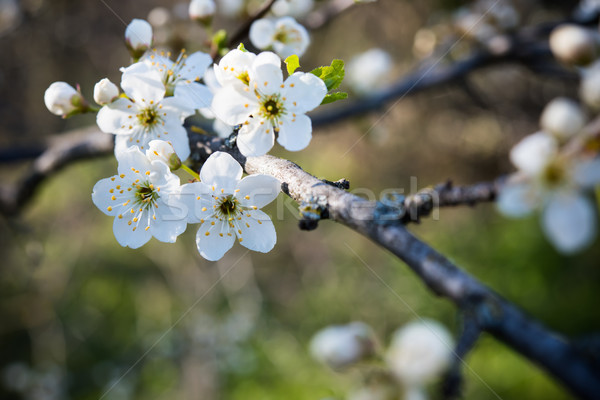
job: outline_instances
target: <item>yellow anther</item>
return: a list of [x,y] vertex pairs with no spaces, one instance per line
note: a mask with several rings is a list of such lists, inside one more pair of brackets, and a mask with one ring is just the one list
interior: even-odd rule
[[146,174],[148,177],[150,175],[150,171],[146,171],[145,175]]
[[138,220],[137,216],[136,218],[135,216],[133,219],[133,222],[137,222]]
[[258,224],[262,224],[263,223],[259,220],[257,220]]
[[121,215],[120,213],[118,216],[119,219],[122,219],[123,217],[122,213]]
[[244,198],[247,200],[250,200],[250,196],[248,195],[247,194]]
[[125,174],[122,174],[118,176],[121,178],[122,180],[125,176]]
[[241,238],[238,239],[240,243],[244,240]]
[[202,198],[199,196],[198,195],[197,200],[200,200]]
[[239,228],[238,230],[238,233],[241,234],[242,234],[242,232]]
[[112,211],[112,207],[110,206],[108,206],[107,209],[107,211],[110,211],[108,212]]
[[211,225],[213,225],[214,227],[215,223],[214,221],[213,221],[211,221]]
[[114,193],[114,189],[110,189],[109,192],[110,193]]
[[133,227],[132,230],[133,231],[135,231],[137,227]]
[[115,181],[116,178],[114,177],[109,178],[112,180],[110,181]]
[[123,206],[127,206],[129,204],[130,200],[127,200],[124,204],[123,202]]
[[160,156],[159,155],[157,151],[154,151],[154,153],[156,156]]
[[113,195],[111,198],[111,200],[114,200],[112,201],[116,200],[116,196]]
[[257,210],[257,206],[252,206],[252,209]]
[[219,233],[219,236],[222,237],[223,237],[223,233]]
[[248,227],[246,228],[250,228],[250,227],[249,223],[245,223],[245,225]]
[[211,234],[207,231],[205,234],[205,236],[209,236]]
[[235,189],[235,193],[239,192],[241,190],[239,189]]
[[145,231],[148,231],[150,227],[148,225],[145,229]]
[[202,207],[202,209],[200,209],[204,212],[208,210],[207,209],[206,207]]
[[224,189],[221,189],[221,193],[224,193]]

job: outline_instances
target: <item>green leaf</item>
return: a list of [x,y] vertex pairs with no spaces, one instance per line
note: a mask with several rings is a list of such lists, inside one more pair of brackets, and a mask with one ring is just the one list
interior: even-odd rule
[[226,46],[227,38],[227,33],[225,30],[221,29],[214,33],[212,37],[212,42],[216,45],[218,49],[220,49]]
[[243,43],[240,43],[237,48],[237,49],[242,51],[243,52],[247,52]]
[[314,69],[311,73],[323,80],[327,87],[327,90],[330,91],[335,89],[339,87],[344,78],[345,73],[344,68],[344,62],[338,59],[332,61],[331,66],[324,66]]
[[328,104],[334,102],[338,100],[346,99],[349,95],[345,92],[333,92],[335,93],[328,94],[326,95],[321,104],[321,105]]
[[298,56],[294,54],[286,58],[284,61],[287,67],[287,69],[288,75],[292,75],[296,69],[300,67],[299,60]]

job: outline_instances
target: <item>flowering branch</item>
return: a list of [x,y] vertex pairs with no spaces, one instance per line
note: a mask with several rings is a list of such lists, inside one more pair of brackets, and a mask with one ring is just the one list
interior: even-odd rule
[[600,391],[600,374],[576,348],[563,336],[550,330],[455,265],[428,245],[412,235],[400,221],[384,218],[380,204],[366,200],[327,184],[304,171],[297,165],[289,161],[267,155],[258,157],[244,157],[234,148],[227,147],[221,139],[193,136],[192,152],[194,160],[199,163],[215,151],[228,152],[242,164],[247,173],[271,175],[282,182],[282,191],[299,203],[314,198],[325,199],[329,219],[336,221],[362,234],[400,258],[414,271],[433,292],[454,302],[459,308],[472,314],[481,330],[489,333],[541,367],[561,381],[574,393],[582,398],[593,399]]
[[229,41],[229,47],[234,48],[242,41],[247,37],[251,27],[254,22],[262,17],[267,14],[275,2],[275,0],[267,0],[256,13],[249,18],[240,26],[238,30],[231,35],[231,39]]

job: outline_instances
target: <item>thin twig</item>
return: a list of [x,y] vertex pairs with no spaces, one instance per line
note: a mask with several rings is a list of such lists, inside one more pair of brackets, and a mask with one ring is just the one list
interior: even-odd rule
[[250,30],[252,24],[257,20],[261,18],[268,13],[272,6],[276,0],[269,0],[265,2],[257,12],[245,21],[243,25],[232,35],[229,41],[229,47],[232,48],[236,46],[246,38]]

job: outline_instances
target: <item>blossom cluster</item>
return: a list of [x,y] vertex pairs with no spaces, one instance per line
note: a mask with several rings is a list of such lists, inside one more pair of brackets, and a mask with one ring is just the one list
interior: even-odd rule
[[435,320],[420,319],[402,326],[394,333],[390,344],[383,354],[379,354],[380,347],[373,331],[369,326],[361,322],[354,322],[344,325],[330,326],[316,333],[310,342],[310,351],[315,359],[337,371],[343,371],[366,360],[373,359],[379,355],[385,360],[386,368],[384,374],[372,383],[365,385],[348,398],[350,399],[377,398],[397,398],[399,386],[404,390],[404,398],[426,398],[425,386],[442,375],[452,362],[454,351],[454,341],[446,328]]
[[[93,189],[92,200],[102,212],[115,218],[113,228],[116,239],[122,245],[137,249],[153,237],[162,242],[174,242],[189,224],[200,224],[196,239],[199,253],[208,260],[219,260],[237,241],[249,249],[261,252],[269,252],[276,243],[276,233],[270,218],[260,209],[275,199],[280,191],[280,182],[271,176],[255,175],[242,178],[242,166],[229,154],[217,152],[209,157],[198,174],[184,164],[191,152],[184,120],[198,112],[206,118],[214,118],[224,137],[237,130],[237,146],[244,156],[263,156],[273,147],[275,139],[288,150],[302,150],[311,140],[311,120],[305,114],[322,103],[328,91],[324,81],[314,74],[288,71],[289,76],[284,80],[280,57],[271,51],[255,54],[241,48],[230,51],[215,65],[210,55],[199,51],[188,55],[184,50],[173,62],[169,54],[152,49],[153,32],[149,22],[136,19],[126,28],[125,41],[133,60],[132,64],[121,69],[120,87],[105,78],[94,86],[94,99],[102,108],[90,107],[80,91],[63,82],[55,82],[46,90],[45,101],[50,112],[65,117],[84,112],[97,111],[97,126],[104,132],[115,135],[115,154],[118,164],[118,174],[99,181]],[[197,20],[210,16],[210,3],[190,2],[190,16]],[[182,168],[195,179],[183,185],[175,171]]]
[[582,76],[580,94],[583,104],[567,98],[556,98],[545,107],[540,119],[541,130],[522,139],[510,152],[510,159],[519,171],[511,177],[501,192],[498,201],[499,210],[507,216],[518,217],[528,215],[538,208],[542,211],[542,230],[558,251],[568,254],[581,250],[592,243],[596,235],[596,206],[591,197],[592,190],[600,183],[600,159],[598,155],[598,138],[594,131],[587,128],[589,115],[596,114],[600,107],[600,66],[598,46],[600,35],[595,31],[572,25],[561,25],[550,35],[550,46],[556,58],[567,65],[578,65]]

